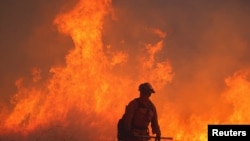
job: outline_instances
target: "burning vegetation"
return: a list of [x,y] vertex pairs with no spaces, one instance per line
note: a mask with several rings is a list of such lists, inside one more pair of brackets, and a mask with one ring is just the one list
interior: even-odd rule
[[[193,83],[190,77],[185,78],[184,82],[191,82],[184,85],[177,86],[182,83],[175,81],[175,77],[182,77],[172,64],[167,54],[165,42],[167,42],[168,32],[154,27],[143,27],[142,31],[152,38],[147,41],[138,41],[138,47],[135,47],[126,40],[118,40],[114,45],[107,41],[118,39],[118,37],[109,38],[103,35],[113,28],[107,25],[108,20],[119,21],[119,16],[117,16],[111,0],[80,0],[73,9],[65,13],[61,13],[56,16],[54,23],[62,34],[69,35],[72,39],[74,46],[65,57],[65,66],[52,66],[50,69],[50,76],[44,79],[41,73],[42,69],[36,68],[32,68],[32,79],[22,78],[16,80],[17,91],[11,101],[13,108],[10,110],[2,106],[0,113],[0,140],[17,140],[22,141],[33,140],[51,140],[55,141],[70,140],[78,141],[82,140],[109,141],[116,141],[116,125],[118,120],[123,113],[126,103],[137,96],[138,84],[145,81],[150,81],[155,87],[156,93],[151,97],[159,110],[159,121],[163,136],[171,136],[177,141],[207,141],[207,125],[213,123],[217,124],[230,123],[250,123],[248,107],[250,101],[249,94],[250,92],[249,69],[238,70],[224,78],[223,87],[220,91],[216,88],[206,89],[214,86],[213,82],[204,82],[205,79],[211,76],[216,77],[216,74],[209,73],[209,71],[215,72],[215,69],[207,67],[201,72],[196,72]],[[218,66],[217,62],[208,56],[204,57],[208,64],[214,64]],[[205,66],[203,62],[189,63],[187,60],[187,65]],[[139,30],[131,31],[136,38]],[[170,95],[175,90],[181,94],[178,95]],[[241,44],[241,52],[247,45]],[[208,33],[206,37],[207,37],[212,33]],[[220,46],[220,50],[225,49]],[[241,41],[235,41],[236,44]],[[225,45],[220,42],[219,45]],[[145,36],[144,40],[148,40]]]

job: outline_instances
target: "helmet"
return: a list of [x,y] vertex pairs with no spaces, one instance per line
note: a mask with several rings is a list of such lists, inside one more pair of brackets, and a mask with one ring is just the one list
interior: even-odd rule
[[140,84],[139,87],[139,91],[149,91],[153,93],[155,93],[155,92],[151,84],[147,82]]

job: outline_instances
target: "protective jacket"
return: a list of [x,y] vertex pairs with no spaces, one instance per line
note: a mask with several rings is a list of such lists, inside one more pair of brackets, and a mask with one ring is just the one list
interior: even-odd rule
[[148,141],[149,139],[133,137],[136,135],[140,135],[145,136],[149,135],[149,130],[148,128],[150,124],[152,129],[153,134],[158,133],[160,133],[160,128],[158,122],[157,112],[154,104],[148,99],[149,100],[144,100],[140,98],[135,98],[137,99],[132,100],[126,107],[125,113],[123,119],[124,117],[124,122],[125,130],[132,135],[127,137],[129,138],[125,141]]

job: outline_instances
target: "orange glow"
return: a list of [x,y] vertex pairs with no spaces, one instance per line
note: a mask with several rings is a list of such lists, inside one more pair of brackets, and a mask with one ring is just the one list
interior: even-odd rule
[[249,71],[250,70],[243,70],[237,72],[232,76],[226,79],[226,84],[227,84],[229,88],[223,96],[224,96],[225,101],[231,105],[233,110],[232,111],[231,115],[229,117],[229,122],[238,124],[237,123],[241,124],[248,123],[250,122],[250,118],[248,115],[249,111],[248,108],[248,104],[250,101],[249,95],[250,93]]
[[[249,70],[236,72],[233,76],[226,78],[226,88],[224,92],[218,95],[220,103],[215,102],[212,107],[203,113],[182,113],[178,106],[174,104],[164,96],[165,92],[166,86],[171,83],[175,76],[170,60],[166,59],[158,59],[157,56],[163,49],[164,38],[167,38],[167,34],[158,29],[153,29],[151,34],[156,34],[161,38],[158,42],[150,44],[148,43],[143,45],[143,49],[134,56],[124,51],[114,51],[112,46],[107,48],[112,52],[107,55],[102,39],[102,35],[104,20],[105,16],[112,11],[111,0],[79,0],[79,3],[72,10],[67,13],[62,13],[57,16],[54,22],[60,32],[70,36],[74,43],[74,48],[65,56],[66,66],[52,67],[50,70],[51,77],[44,82],[40,82],[42,78],[40,69],[36,68],[32,69],[33,81],[27,84],[26,79],[21,78],[16,81],[16,85],[18,89],[14,97],[12,98],[13,110],[7,113],[4,109],[0,109],[0,117],[1,121],[0,130],[0,137],[9,139],[36,140],[77,140],[112,141],[116,140],[116,123],[123,113],[126,104],[132,99],[137,96],[137,87],[141,82],[148,81],[153,84],[157,92],[153,97],[159,112],[159,120],[161,127],[163,136],[171,136],[177,141],[207,141],[207,124],[214,123],[243,123],[250,122],[248,108],[250,88],[249,75]],[[128,60],[132,58],[137,65],[132,67]],[[222,111],[220,107],[226,107]]]
[[[171,65],[166,61],[162,63],[156,63],[154,59],[155,52],[160,51],[162,47],[162,40],[154,46],[146,45],[150,58],[137,59],[140,61],[145,61],[152,64],[146,67],[147,71],[145,71],[143,75],[133,79],[129,76],[116,74],[115,67],[125,63],[129,55],[123,51],[113,52],[107,57],[104,51],[104,46],[102,42],[102,31],[103,19],[108,12],[111,11],[111,1],[107,0],[90,1],[82,0],[75,7],[72,11],[58,15],[55,22],[60,32],[70,35],[74,42],[75,46],[66,57],[66,67],[52,67],[50,70],[52,77],[44,84],[37,86],[36,85],[26,86],[23,79],[17,80],[18,91],[13,99],[14,109],[5,120],[1,128],[5,130],[7,135],[13,133],[20,134],[27,139],[31,136],[36,136],[37,132],[45,131],[42,135],[42,138],[49,138],[50,134],[46,130],[55,129],[58,134],[62,131],[66,131],[65,138],[72,135],[77,129],[76,138],[88,138],[91,140],[114,140],[116,137],[116,122],[124,110],[124,107],[130,99],[135,96],[133,93],[137,92],[137,85],[144,80],[144,74],[145,76],[156,71],[157,77],[150,77],[149,81],[157,82],[160,84],[168,83],[171,79]],[[33,82],[37,83],[41,78],[40,73],[42,72],[37,68],[32,69]],[[89,128],[98,133],[92,134],[88,134],[83,136],[81,132],[86,132]],[[159,82],[157,79],[163,76]],[[140,63],[141,67],[143,67],[143,63]],[[60,129],[56,128],[60,125]],[[153,65],[156,64],[156,69]]]

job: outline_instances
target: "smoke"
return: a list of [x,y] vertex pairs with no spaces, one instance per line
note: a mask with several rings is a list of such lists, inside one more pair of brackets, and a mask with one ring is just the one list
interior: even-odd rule
[[[192,139],[187,127],[195,127],[200,130],[194,133],[202,133],[205,124],[212,121],[221,122],[226,121],[235,122],[234,115],[245,113],[246,108],[239,102],[233,103],[232,100],[236,93],[238,85],[230,85],[238,81],[237,72],[249,68],[249,19],[249,1],[217,1],[212,3],[204,0],[200,1],[173,1],[159,0],[155,1],[145,0],[113,0],[109,9],[103,20],[101,36],[93,35],[101,38],[101,42],[96,43],[94,39],[89,41],[77,39],[78,32],[60,31],[61,26],[68,25],[59,23],[68,21],[60,17],[56,26],[53,22],[58,15],[62,15],[72,10],[81,1],[67,2],[63,0],[56,2],[42,1],[31,2],[33,1],[11,3],[6,1],[1,4],[1,22],[1,39],[0,46],[2,50],[0,72],[2,76],[0,81],[1,99],[0,119],[8,119],[9,122],[14,120],[7,118],[12,113],[19,115],[22,119],[18,126],[26,129],[23,134],[15,130],[4,135],[0,139],[49,140],[115,140],[115,122],[121,115],[124,107],[130,99],[137,96],[137,84],[143,81],[151,81],[156,90],[156,94],[152,96],[152,100],[156,102],[164,135],[175,135],[179,139],[188,134],[185,140]],[[90,58],[81,58],[75,50],[83,48],[90,49]],[[211,118],[210,114],[218,109],[217,105],[229,112],[226,118],[219,114]],[[23,108],[21,104],[29,101],[33,100],[29,106],[34,107],[18,113],[18,107]],[[104,50],[95,57],[91,58],[91,52],[96,53],[92,45]],[[240,113],[230,111],[228,105],[240,107]],[[247,87],[244,91],[248,91],[248,80],[244,76],[242,85]],[[100,63],[93,61],[92,65],[86,64],[93,59],[99,59]],[[248,121],[248,117],[242,117],[238,122]],[[77,72],[78,64],[86,67]],[[74,63],[74,54],[80,61]],[[227,99],[226,103],[220,104],[223,98]],[[90,42],[92,46],[88,48],[86,42]],[[89,93],[84,95],[79,95],[79,92]],[[46,114],[48,114],[46,119],[41,118]],[[92,68],[96,69],[96,72],[91,72]],[[63,76],[71,71],[71,75]],[[111,106],[115,111],[110,112]],[[81,100],[87,101],[80,104]],[[53,102],[55,107],[50,107]],[[81,30],[86,32],[87,28]],[[66,80],[70,84],[65,84]],[[196,122],[188,123],[195,120]],[[247,99],[244,103],[248,103]]]
[[47,78],[49,68],[54,65],[61,65],[65,63],[64,57],[67,53],[69,49],[73,47],[72,40],[68,37],[61,35],[53,24],[53,20],[58,12],[63,11],[67,11],[73,7],[76,1],[67,2],[63,0],[61,0],[54,2],[40,0],[35,2],[31,0],[27,0],[22,2],[18,1],[7,1],[3,0],[1,2],[0,28],[1,32],[0,39],[0,45],[1,51],[0,56],[1,63],[0,70],[1,78],[0,82],[1,98],[1,102],[8,104],[10,98],[16,90],[14,84],[17,78],[25,76],[30,77],[31,69],[35,67],[41,68],[43,76]]
[[[114,10],[113,22],[107,24],[104,30],[110,29],[110,35],[105,38],[115,46],[119,47],[132,53],[136,51],[142,43],[154,43],[160,40],[159,37],[153,35],[149,32],[151,28],[156,28],[165,32],[167,37],[163,39],[163,50],[157,59],[169,58],[175,72],[175,76],[170,86],[167,86],[165,95],[174,101],[183,106],[187,109],[190,104],[194,106],[191,110],[197,109],[197,105],[204,104],[206,98],[208,104],[216,98],[225,87],[224,79],[232,74],[236,71],[249,66],[248,61],[249,42],[248,41],[249,37],[247,25],[249,18],[247,6],[250,4],[246,1],[229,1],[225,2],[219,1],[212,3],[205,1],[165,1],[161,0],[157,1],[121,1],[113,0]],[[212,96],[214,99],[209,100]],[[197,103],[193,105],[192,103]]]

